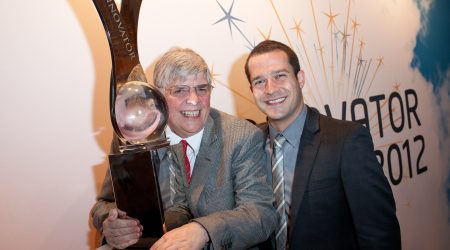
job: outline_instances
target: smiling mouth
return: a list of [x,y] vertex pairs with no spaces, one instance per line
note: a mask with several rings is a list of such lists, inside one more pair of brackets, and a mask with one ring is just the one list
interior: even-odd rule
[[286,97],[283,97],[279,98],[271,100],[266,101],[267,104],[270,105],[275,105],[283,103],[286,99]]
[[181,111],[181,114],[186,117],[190,118],[194,118],[199,117],[200,113],[200,110],[196,110],[194,111]]

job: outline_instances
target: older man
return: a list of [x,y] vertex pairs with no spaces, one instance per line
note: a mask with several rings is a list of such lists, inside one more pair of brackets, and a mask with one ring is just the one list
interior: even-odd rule
[[[172,157],[160,157],[164,160],[168,158],[173,159],[177,175],[175,179],[169,178],[168,168],[160,168],[159,177],[164,206],[169,208],[169,213],[165,216],[168,229],[176,228],[166,233],[151,249],[200,249],[209,244],[215,249],[243,249],[250,248],[269,237],[275,227],[276,215],[273,206],[273,193],[266,181],[265,160],[263,149],[264,134],[252,124],[210,108],[211,86],[210,72],[205,62],[200,56],[190,49],[171,49],[156,64],[154,74],[154,84],[164,93],[169,109],[169,116],[166,134],[174,146],[162,154],[174,152]],[[123,248],[135,243],[140,236],[142,228],[137,220],[123,216],[113,205],[110,183],[104,187],[92,212],[96,227],[101,229],[108,243],[113,246]],[[171,193],[171,187],[175,187],[176,192]]]

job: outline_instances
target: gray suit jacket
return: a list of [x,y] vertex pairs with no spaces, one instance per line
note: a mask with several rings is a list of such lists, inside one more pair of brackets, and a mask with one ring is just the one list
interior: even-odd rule
[[260,130],[248,122],[211,109],[205,128],[199,152],[197,156],[190,184],[188,184],[184,167],[184,159],[181,146],[174,147],[177,163],[177,180],[176,184],[177,193],[174,198],[174,205],[166,211],[166,226],[170,229],[181,225],[179,218],[193,218],[193,221],[200,223],[208,232],[212,249],[247,249],[268,238],[275,228],[277,216],[273,207],[273,195],[271,187],[267,182],[265,167],[265,154],[263,149],[264,135]]

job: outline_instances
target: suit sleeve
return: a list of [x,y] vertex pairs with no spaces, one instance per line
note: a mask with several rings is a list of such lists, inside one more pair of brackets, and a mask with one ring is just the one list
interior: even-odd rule
[[214,249],[246,249],[259,243],[267,239],[275,228],[276,220],[276,215],[273,205],[273,192],[266,180],[265,155],[263,148],[264,137],[261,131],[255,129],[243,136],[235,148],[236,152],[233,152],[232,167],[234,195],[235,204],[234,209],[215,212],[206,216],[193,219],[206,229],[210,237],[211,243]]
[[[93,224],[96,229],[102,232],[102,225],[103,221],[107,218],[110,209],[116,208],[116,205],[112,188],[112,182],[109,167],[106,172],[102,187],[98,196],[97,197],[97,201],[91,210],[91,214],[93,219]],[[118,139],[114,135],[111,145],[110,152],[118,152]]]
[[359,126],[350,132],[345,141],[342,156],[341,174],[347,199],[351,212],[357,235],[357,239],[360,249],[401,249],[400,230],[398,221],[396,215],[396,210],[394,198],[389,184],[375,156],[373,143],[369,132],[364,126]]

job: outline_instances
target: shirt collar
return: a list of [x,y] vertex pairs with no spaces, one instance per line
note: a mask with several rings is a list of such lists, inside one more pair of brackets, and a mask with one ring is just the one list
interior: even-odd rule
[[269,124],[269,133],[270,141],[273,142],[274,138],[279,134],[281,133],[285,137],[287,142],[293,147],[298,147],[300,142],[300,140],[306,119],[307,111],[307,107],[305,104],[304,107],[302,111],[301,112],[291,124],[289,124],[287,128],[283,131],[279,133],[278,131]]
[[166,136],[169,140],[170,141],[170,145],[174,145],[180,143],[180,141],[184,139],[188,142],[189,146],[194,152],[195,156],[199,150],[204,130],[204,128],[200,131],[194,135],[186,138],[182,138],[176,134],[171,130],[169,126],[167,126],[165,130],[166,134]]

